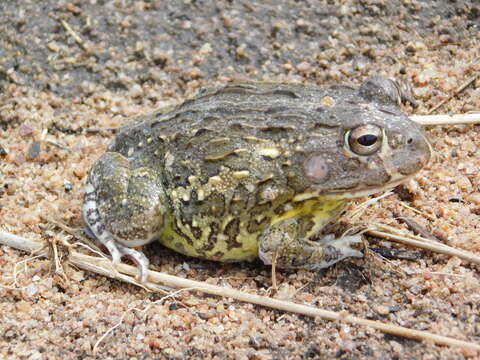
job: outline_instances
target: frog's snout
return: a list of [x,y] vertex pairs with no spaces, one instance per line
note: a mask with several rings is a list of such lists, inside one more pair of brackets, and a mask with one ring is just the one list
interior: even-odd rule
[[432,147],[421,130],[412,134],[407,139],[403,151],[401,151],[395,156],[394,163],[401,174],[408,175],[415,173],[425,166],[430,160],[432,152]]
[[423,166],[424,166],[428,163],[430,158],[430,154],[426,155],[422,155],[418,157],[419,161],[422,165]]

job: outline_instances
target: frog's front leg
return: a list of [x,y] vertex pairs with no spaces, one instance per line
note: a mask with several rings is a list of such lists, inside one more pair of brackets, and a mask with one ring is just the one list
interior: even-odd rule
[[84,220],[97,239],[107,248],[111,255],[113,264],[117,264],[122,256],[130,256],[136,263],[140,272],[140,279],[144,284],[147,280],[148,260],[142,252],[131,248],[140,246],[153,241],[159,234],[164,223],[165,205],[164,192],[158,176],[152,169],[143,167],[133,169],[128,159],[118,153],[109,152],[105,154],[94,164],[87,180],[84,202],[82,212]]
[[311,270],[316,270],[328,267],[341,260],[348,257],[361,257],[364,255],[359,250],[362,240],[360,235],[350,236],[344,236],[340,238],[335,238],[331,235],[327,235],[318,241],[309,240],[306,234],[306,224],[311,220],[307,217],[300,217],[283,220],[266,228],[260,238],[259,251],[259,256],[266,265],[271,264],[273,256],[276,256],[276,265],[280,268],[303,268]]

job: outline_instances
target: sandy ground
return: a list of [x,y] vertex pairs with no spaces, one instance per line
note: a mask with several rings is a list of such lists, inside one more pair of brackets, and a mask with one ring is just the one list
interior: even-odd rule
[[[385,75],[409,79],[420,106],[414,113],[423,114],[454,91],[459,85],[480,72],[480,4],[476,1],[312,1],[216,1],[4,0],[0,2],[0,229],[38,241],[70,239],[67,235],[40,218],[43,213],[76,229],[82,226],[80,214],[83,185],[90,166],[116,133],[85,130],[119,126],[127,117],[177,103],[201,87],[238,79],[292,81],[326,85],[345,83],[356,85],[370,75]],[[480,357],[476,351],[439,346],[387,335],[371,329],[293,315],[223,299],[190,293],[154,303],[162,296],[65,265],[68,282],[54,274],[50,259],[31,259],[26,253],[0,246],[0,359],[151,359],[314,359],[459,359]],[[279,272],[280,288],[276,297],[480,343],[480,267],[458,259],[410,248],[413,259],[384,261],[371,257],[345,261],[322,272]],[[370,207],[357,223],[384,222],[400,228],[399,216],[409,216],[446,244],[480,254],[480,126],[438,126],[426,129],[436,154],[429,165],[402,190]],[[155,244],[145,249],[154,270],[264,295],[270,284],[270,269],[258,262],[226,265],[183,257]],[[435,113],[463,113],[480,109],[480,83],[479,78]],[[144,312],[128,311],[122,324],[101,342],[96,356],[91,352],[95,343],[131,307],[147,308]],[[398,245],[370,238],[373,247],[407,249]],[[416,213],[400,205],[401,200],[422,213]]]

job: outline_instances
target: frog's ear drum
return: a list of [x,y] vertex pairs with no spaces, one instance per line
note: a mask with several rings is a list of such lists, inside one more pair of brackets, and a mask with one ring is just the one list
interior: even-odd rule
[[322,154],[315,153],[312,154],[305,160],[303,165],[305,174],[308,179],[315,183],[323,183],[328,179],[329,167],[325,158]]
[[381,147],[383,138],[383,132],[381,128],[375,125],[368,124],[366,125],[362,125],[347,132],[345,138],[346,136],[346,144],[350,150],[354,153],[358,155],[365,156],[371,155],[378,151]]

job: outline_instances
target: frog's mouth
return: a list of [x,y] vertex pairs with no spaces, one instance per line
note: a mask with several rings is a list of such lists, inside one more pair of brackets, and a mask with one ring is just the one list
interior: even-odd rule
[[386,184],[382,186],[365,186],[356,188],[344,189],[340,189],[327,192],[322,192],[322,190],[317,190],[313,189],[309,191],[296,195],[293,199],[294,202],[298,202],[314,198],[323,198],[340,200],[345,199],[354,199],[368,196],[386,191],[412,179],[417,173],[414,173],[407,176],[401,176],[401,177],[391,181]]

